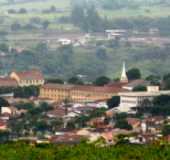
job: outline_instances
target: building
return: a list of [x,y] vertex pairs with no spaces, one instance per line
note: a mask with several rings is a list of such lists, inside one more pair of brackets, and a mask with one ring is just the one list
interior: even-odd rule
[[13,72],[10,74],[10,78],[14,80],[18,83],[18,85],[22,87],[25,86],[33,86],[31,85],[36,86],[43,85],[45,81],[42,73],[38,70],[34,69],[35,70],[31,70],[22,72]]
[[150,83],[148,81],[140,79],[135,80],[131,81],[123,86],[123,89],[130,91],[133,91],[134,88],[138,86],[145,86],[146,87],[150,85]]
[[119,107],[118,106],[119,111],[124,112],[128,112],[132,110],[132,108],[138,107],[145,102],[144,101],[152,102],[153,98],[161,95],[170,95],[170,90],[164,91],[159,90],[159,87],[157,86],[148,86],[147,89],[147,91],[141,92],[120,92],[119,94],[121,98],[121,101]]
[[16,81],[17,80],[12,79],[9,77],[0,77],[0,87],[3,88],[8,88],[9,87],[16,88],[18,85]]
[[52,84],[46,84],[40,88],[40,98],[49,98],[54,100],[59,103],[65,101],[66,99],[72,102],[82,103],[85,102],[92,102],[100,100],[105,100],[109,99],[116,94],[121,91],[121,87],[111,87],[107,86],[101,87],[89,85],[70,85]]
[[121,78],[120,82],[116,82],[100,87],[102,86],[86,85],[71,85],[51,84],[47,84],[43,85],[40,89],[40,98],[48,98],[54,100],[59,103],[64,102],[62,101],[68,100],[71,102],[78,103],[93,102],[100,101],[104,102],[116,95],[118,95],[119,92],[124,90],[123,87],[125,85],[128,83],[128,78],[126,74],[126,68],[125,63],[124,61],[122,71]]
[[126,37],[127,33],[127,31],[126,30],[118,29],[115,29],[111,30],[107,30],[105,31],[107,35],[108,40],[110,40],[118,38]]

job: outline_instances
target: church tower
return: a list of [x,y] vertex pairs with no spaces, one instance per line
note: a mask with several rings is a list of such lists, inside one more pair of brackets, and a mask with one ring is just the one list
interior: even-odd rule
[[125,62],[123,62],[123,66],[121,75],[120,82],[125,83],[129,82],[128,81],[128,78],[126,72],[126,66]]

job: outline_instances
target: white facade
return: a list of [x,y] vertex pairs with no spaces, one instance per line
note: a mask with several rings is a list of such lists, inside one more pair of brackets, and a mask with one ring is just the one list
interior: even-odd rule
[[126,72],[126,67],[125,62],[123,62],[123,66],[120,80],[122,83],[127,83],[128,82],[128,78]]
[[10,107],[1,107],[1,114],[7,113],[11,115],[12,113],[12,111]]
[[149,86],[147,91],[143,92],[123,92],[119,93],[119,95],[121,99],[121,101],[119,107],[118,106],[119,111],[124,112],[130,112],[132,109],[133,108],[140,106],[143,102],[145,100],[147,100],[152,101],[154,97],[156,97],[162,95],[170,95],[170,90],[168,91],[160,91],[159,92],[158,87],[155,87]]
[[70,39],[66,39],[62,38],[64,39],[59,39],[58,42],[62,45],[68,45],[72,44],[72,41]]

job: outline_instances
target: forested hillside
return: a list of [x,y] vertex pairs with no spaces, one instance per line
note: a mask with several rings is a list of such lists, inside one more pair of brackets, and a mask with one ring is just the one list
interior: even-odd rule
[[[112,78],[116,78],[120,73],[122,61],[126,60],[128,68],[135,67],[140,68],[144,76],[151,74],[164,74],[169,72],[170,52],[169,42],[170,32],[170,6],[168,0],[162,2],[161,0],[87,0],[32,0],[0,0],[0,11],[1,15],[0,20],[0,71],[2,74],[10,72],[14,69],[19,70],[23,70],[31,68],[39,68],[48,76],[55,76],[64,78],[68,78],[77,74],[83,74],[93,79],[100,75],[106,75]],[[106,29],[122,29],[127,31],[127,36],[124,37],[123,41],[108,41],[96,41],[96,37],[93,37],[91,41],[85,46],[79,46],[77,47],[69,46],[65,48],[57,46],[57,41],[60,37],[68,38],[67,34],[71,33],[74,37],[75,33],[82,35],[88,33],[96,35],[95,33],[104,35]],[[14,51],[8,51],[10,47],[14,48],[25,49],[19,55]],[[150,34],[150,31],[157,29],[159,34]],[[140,41],[136,45],[135,41],[138,37]],[[129,43],[128,38],[133,38],[132,42]],[[144,46],[141,42],[148,42]],[[8,48],[4,50],[4,44]],[[156,36],[156,40],[152,39]]]

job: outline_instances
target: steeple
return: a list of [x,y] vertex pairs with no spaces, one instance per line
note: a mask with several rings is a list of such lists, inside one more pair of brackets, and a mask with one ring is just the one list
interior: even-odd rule
[[123,66],[121,75],[120,82],[125,83],[129,82],[128,81],[128,78],[126,72],[126,66],[125,62],[123,62]]

